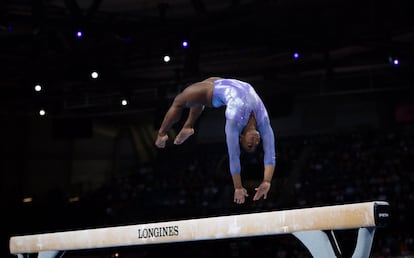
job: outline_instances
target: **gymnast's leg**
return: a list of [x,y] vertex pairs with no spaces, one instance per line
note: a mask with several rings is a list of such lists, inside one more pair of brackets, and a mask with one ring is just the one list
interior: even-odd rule
[[188,117],[183,127],[175,139],[173,144],[181,144],[194,133],[193,127],[196,120],[200,116],[206,105],[211,105],[211,100],[213,89],[213,81],[207,79],[207,80],[190,85],[182,92],[176,96],[171,106],[167,112],[160,127],[155,144],[159,148],[164,148],[168,139],[168,132],[171,127],[180,120],[184,108],[190,108]]
[[178,145],[183,143],[186,140],[192,135],[194,134],[194,129],[193,129],[195,121],[196,121],[203,111],[205,107],[204,105],[197,105],[199,106],[194,106],[190,108],[189,114],[187,119],[185,123],[179,133],[176,137],[174,141],[174,144]]
[[159,130],[158,131],[157,138],[155,142],[155,145],[159,148],[164,148],[168,139],[168,132],[171,127],[180,120],[183,110],[185,107],[185,100],[183,96],[181,95],[184,93],[180,93],[180,94],[176,96],[172,104],[164,117],[163,121]]

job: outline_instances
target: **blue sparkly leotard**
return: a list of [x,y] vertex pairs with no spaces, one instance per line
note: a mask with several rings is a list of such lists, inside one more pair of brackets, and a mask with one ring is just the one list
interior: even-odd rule
[[212,100],[212,107],[226,106],[225,113],[226,120],[225,129],[226,139],[228,150],[231,174],[241,173],[239,137],[247,123],[252,111],[257,123],[257,129],[259,132],[263,143],[264,159],[264,165],[276,165],[274,134],[270,122],[267,111],[262,101],[252,86],[245,82],[233,79],[219,79],[214,82],[214,86]]

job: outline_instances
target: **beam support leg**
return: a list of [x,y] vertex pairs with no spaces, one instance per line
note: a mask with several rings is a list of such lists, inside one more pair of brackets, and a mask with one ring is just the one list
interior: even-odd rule
[[[331,241],[325,232],[316,230],[318,231],[309,231],[297,232],[291,233],[302,242],[312,255],[315,258],[324,258],[341,257],[341,252],[337,242],[332,230]],[[365,228],[359,228],[358,231],[357,241],[352,258],[369,258],[371,251],[373,241],[375,232],[375,227],[369,227]]]
[[368,257],[370,256],[374,236],[375,232],[375,228],[374,227],[371,227],[367,228],[361,228],[358,230],[358,234],[356,246],[355,250],[351,258]]
[[307,231],[297,232],[291,233],[302,242],[312,255],[312,257],[317,258],[332,258],[337,256],[332,246],[331,242],[329,238],[325,232],[318,230],[313,231]]

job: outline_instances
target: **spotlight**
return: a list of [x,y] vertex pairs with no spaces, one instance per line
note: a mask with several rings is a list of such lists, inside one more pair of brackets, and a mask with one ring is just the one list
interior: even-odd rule
[[81,31],[77,31],[76,34],[77,39],[78,38],[82,38],[83,36],[83,32]]
[[45,116],[46,115],[46,111],[44,109],[40,109],[39,112],[40,117],[41,116]]
[[98,72],[94,71],[91,73],[91,78],[96,79],[100,76],[99,75]]
[[42,86],[38,84],[34,86],[34,89],[36,92],[40,92],[42,90]]
[[185,48],[186,48],[190,45],[189,44],[187,41],[183,41],[182,43],[182,47]]
[[298,60],[300,57],[300,53],[298,52],[294,52],[292,55],[293,59]]
[[170,56],[166,55],[163,57],[164,62],[168,63],[171,59]]
[[394,66],[398,66],[400,64],[398,59],[394,59],[393,62]]
[[399,66],[400,64],[400,62],[398,58],[392,57],[390,56],[389,58],[389,62],[394,66]]
[[128,102],[125,98],[121,100],[121,105],[124,106],[128,105]]

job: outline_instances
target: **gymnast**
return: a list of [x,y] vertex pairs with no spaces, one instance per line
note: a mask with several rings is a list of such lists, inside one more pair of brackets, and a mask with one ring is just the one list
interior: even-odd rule
[[164,148],[168,139],[168,132],[171,127],[180,120],[182,113],[185,108],[189,108],[188,116],[182,128],[174,140],[174,144],[180,145],[192,135],[194,134],[194,123],[204,110],[205,106],[217,108],[222,106],[226,106],[225,113],[226,120],[225,127],[226,141],[228,150],[230,171],[234,187],[234,202],[238,204],[243,204],[248,196],[248,192],[243,186],[241,178],[240,151],[240,146],[248,153],[255,152],[262,138],[264,157],[264,176],[263,180],[259,186],[255,188],[256,192],[253,198],[254,202],[262,198],[266,199],[271,186],[271,182],[273,175],[276,163],[275,137],[272,129],[267,111],[262,101],[252,86],[245,82],[234,79],[225,79],[217,77],[211,77],[202,81],[190,85],[174,98],[173,102],[166,114],[158,131],[155,144],[159,148]]

